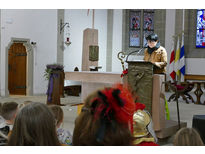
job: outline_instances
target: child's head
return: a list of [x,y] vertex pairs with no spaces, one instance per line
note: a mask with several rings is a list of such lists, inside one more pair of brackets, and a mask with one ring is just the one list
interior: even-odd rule
[[202,146],[204,145],[202,140],[198,132],[193,128],[181,128],[176,134],[174,138],[173,144],[176,146]]
[[5,102],[4,104],[3,102],[1,109],[1,113],[2,117],[6,120],[8,124],[13,124],[13,123],[15,119],[18,107],[18,104],[15,102]]
[[24,101],[23,103],[19,104],[18,108],[20,109],[21,108],[33,102],[31,101]]
[[85,103],[79,116],[76,118],[74,131],[73,136],[73,145],[132,145],[132,137],[131,133],[130,128],[132,124],[132,117],[135,110],[135,104],[131,94],[128,90],[122,87],[122,85],[118,85],[112,88],[107,88],[100,90],[94,92],[87,97],[84,103]]
[[33,102],[28,100],[26,102],[25,100],[23,104],[27,105]]
[[41,103],[35,103],[33,102],[20,109],[20,110],[17,115],[15,121],[13,128],[13,130],[9,139],[8,145],[12,145],[16,146],[20,145],[21,146],[27,145],[32,146],[36,145],[39,146],[48,146],[48,145],[52,146],[59,145],[59,142],[57,137],[55,123],[55,119],[51,110],[45,104]]
[[61,124],[63,121],[63,112],[62,108],[58,105],[49,105],[49,107],[52,111],[55,117],[56,123],[57,128],[59,128]]

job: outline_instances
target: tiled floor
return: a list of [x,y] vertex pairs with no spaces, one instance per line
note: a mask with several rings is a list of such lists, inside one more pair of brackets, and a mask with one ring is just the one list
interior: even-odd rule
[[[74,123],[75,119],[77,116],[77,107],[75,106],[71,106],[72,104],[76,104],[81,102],[81,98],[80,97],[68,96],[64,98],[61,98],[61,103],[66,105],[62,107],[64,111],[64,122],[63,127],[67,129],[72,133],[74,128]],[[197,105],[193,103],[186,104],[186,102],[184,102],[180,97],[179,102],[180,117],[181,121],[187,122],[187,126],[190,127],[192,127],[192,121],[193,115],[198,114],[205,114],[205,105]],[[11,96],[7,98],[0,98],[0,102],[15,101],[18,103],[21,103],[29,100],[35,102],[39,102],[46,103],[46,99],[47,99],[46,95],[42,95],[44,96]],[[170,112],[170,119],[173,120],[177,121],[177,113],[176,102],[172,101],[173,102],[168,102],[168,104]],[[172,145],[171,142],[172,142],[172,138],[166,140],[160,144],[164,145]],[[166,98],[168,99],[171,94],[172,93],[166,93]],[[205,97],[203,94],[201,100],[205,101]],[[194,99],[196,99],[194,94],[192,91],[191,95],[192,95]]]
[[[199,105],[195,104],[190,101],[189,102],[191,103],[187,104],[185,101],[184,102],[182,98],[179,98],[179,103],[180,119],[182,121],[187,122],[187,127],[192,127],[192,121],[193,115],[201,114],[205,114],[205,105]],[[170,113],[170,119],[178,121],[177,120],[177,109],[176,102],[174,101],[170,102],[168,102]],[[194,97],[196,97],[194,93],[192,91],[191,95],[192,95],[194,100],[196,100],[196,98]],[[171,94],[172,93],[166,93],[166,98],[168,99]],[[205,95],[202,95],[201,100],[201,101],[205,101]]]

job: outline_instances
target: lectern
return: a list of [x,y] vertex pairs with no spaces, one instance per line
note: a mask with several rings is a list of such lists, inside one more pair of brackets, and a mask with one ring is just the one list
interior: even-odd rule
[[128,65],[128,76],[127,81],[134,95],[137,96],[137,101],[142,103],[146,105],[146,110],[148,110],[151,114],[152,112],[152,94],[153,80],[153,76],[156,71],[158,68],[158,67],[150,62],[140,61],[127,61]]
[[[137,98],[136,102],[138,102],[142,103],[146,105],[146,108],[152,116],[153,123],[153,127],[158,138],[165,138],[170,136],[174,134],[178,129],[178,123],[174,121],[170,120],[166,120],[165,113],[165,104],[164,100],[165,86],[163,83],[165,80],[165,76],[162,74],[157,74],[155,73],[159,72],[159,67],[149,62],[144,61],[140,60],[142,61],[127,61],[128,65],[128,73],[126,79],[123,81],[130,87],[133,94]],[[184,123],[181,123],[181,127],[185,127],[186,123],[182,122]]]

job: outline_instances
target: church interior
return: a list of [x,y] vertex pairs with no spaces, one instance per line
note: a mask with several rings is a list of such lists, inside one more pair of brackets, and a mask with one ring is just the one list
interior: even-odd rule
[[[48,106],[52,104],[60,106],[64,114],[64,118],[61,127],[68,130],[73,137],[77,117],[83,113],[86,98],[94,91],[107,87],[111,87],[118,83],[131,87],[133,96],[137,96],[135,102],[146,105],[143,114],[148,116],[152,125],[152,140],[142,135],[138,141],[154,141],[157,145],[164,146],[172,146],[176,145],[173,141],[177,132],[183,128],[197,129],[203,143],[205,143],[205,70],[201,68],[205,65],[205,9],[1,9],[0,12],[0,82],[0,100],[2,108],[4,103],[9,102],[15,102],[19,105],[24,104],[25,106],[20,111],[26,107],[25,102],[39,102]],[[157,34],[157,40],[166,52],[166,70],[162,73],[155,73],[159,66],[144,60],[145,51],[153,41],[146,38],[152,34]],[[148,123],[144,128],[148,131]],[[77,141],[73,139],[73,144]]]

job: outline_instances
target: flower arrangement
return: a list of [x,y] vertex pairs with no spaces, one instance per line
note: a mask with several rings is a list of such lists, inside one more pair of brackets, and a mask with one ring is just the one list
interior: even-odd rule
[[50,76],[50,74],[51,74],[53,70],[63,70],[64,68],[64,66],[60,64],[49,64],[47,65],[46,66],[46,70],[45,68],[44,76],[46,80],[49,80]]
[[121,79],[124,75],[128,74],[128,69],[126,69],[124,70],[123,71],[121,75]]

